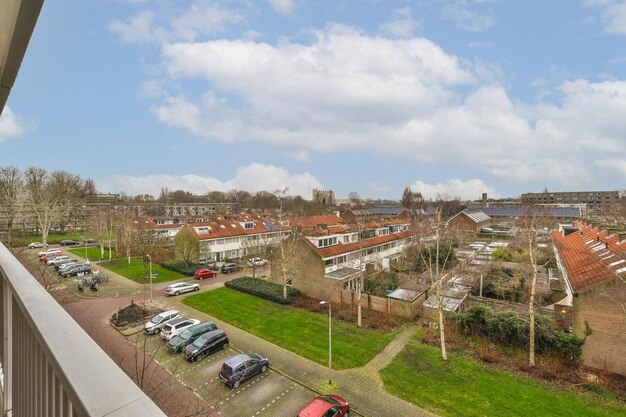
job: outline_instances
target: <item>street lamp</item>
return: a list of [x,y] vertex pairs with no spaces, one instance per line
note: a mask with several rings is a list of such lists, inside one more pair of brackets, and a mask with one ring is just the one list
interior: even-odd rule
[[328,310],[328,337],[329,339],[328,344],[329,354],[328,358],[329,378],[329,385],[332,385],[332,331],[331,312],[332,310],[330,301],[320,301],[320,305],[324,305],[328,304],[329,309]]
[[149,267],[150,293],[150,301],[152,304],[153,299],[152,290],[152,263],[150,254],[146,255],[149,259]]

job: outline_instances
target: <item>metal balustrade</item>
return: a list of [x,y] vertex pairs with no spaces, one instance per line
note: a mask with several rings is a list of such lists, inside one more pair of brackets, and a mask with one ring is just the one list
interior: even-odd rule
[[18,261],[4,245],[0,244],[0,332],[2,339],[0,346],[0,382],[2,415],[6,417],[81,417],[86,416],[137,417],[141,416],[160,417],[166,415],[132,381],[85,332]]

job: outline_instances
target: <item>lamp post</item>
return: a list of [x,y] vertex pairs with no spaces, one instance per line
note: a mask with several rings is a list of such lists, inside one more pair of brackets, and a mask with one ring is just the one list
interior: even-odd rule
[[328,344],[329,354],[328,358],[329,378],[329,385],[332,385],[332,331],[331,312],[332,310],[330,301],[320,301],[320,305],[324,305],[328,304],[329,309],[328,310]]
[[146,255],[149,259],[149,271],[150,289],[150,301],[152,304],[153,299],[152,286],[152,263],[150,254]]

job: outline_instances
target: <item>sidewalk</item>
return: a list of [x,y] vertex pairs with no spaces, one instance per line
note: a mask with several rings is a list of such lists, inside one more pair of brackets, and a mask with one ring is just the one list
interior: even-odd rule
[[[433,416],[435,415],[388,393],[384,389],[378,371],[388,364],[417,330],[417,326],[411,326],[403,331],[376,357],[364,367],[338,371],[332,371],[332,392],[343,396],[350,402],[358,405],[356,411],[367,417],[406,417]],[[329,369],[269,342],[183,304],[176,298],[155,300],[155,304],[165,309],[173,308],[179,310],[184,316],[213,321],[227,333],[234,347],[244,352],[257,352],[267,356],[273,369],[316,391],[325,391],[328,387]],[[206,287],[208,289],[217,288],[223,284],[218,283]]]

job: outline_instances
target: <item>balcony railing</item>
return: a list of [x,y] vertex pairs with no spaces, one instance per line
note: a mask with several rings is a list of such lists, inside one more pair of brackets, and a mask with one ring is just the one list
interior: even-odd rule
[[131,380],[83,330],[18,261],[4,245],[0,244],[0,332],[2,339],[0,346],[0,370],[2,417],[74,417],[93,416],[130,417],[141,416],[160,417],[166,415]]

